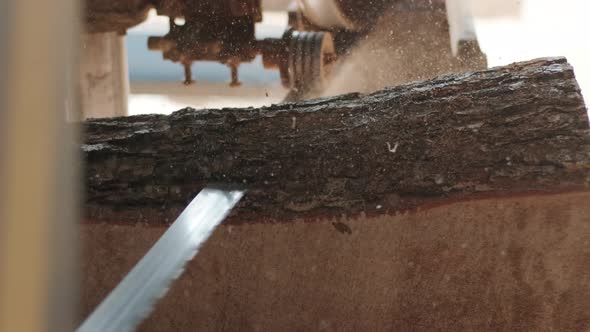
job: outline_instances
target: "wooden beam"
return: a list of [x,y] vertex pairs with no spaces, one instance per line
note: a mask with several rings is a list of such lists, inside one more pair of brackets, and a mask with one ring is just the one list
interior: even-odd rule
[[450,75],[390,88],[370,94],[351,94],[296,103],[287,103],[261,108],[209,110],[183,109],[169,116],[149,115],[86,121],[86,140],[82,148],[86,158],[87,214],[94,220],[162,222],[171,221],[181,208],[204,186],[211,183],[240,184],[250,189],[239,210],[239,221],[266,220],[285,221],[304,216],[337,216],[354,213],[387,213],[444,201],[493,195],[505,196],[526,193],[552,192],[587,188],[590,168],[590,137],[586,108],[572,68],[564,58],[546,58],[475,72]]

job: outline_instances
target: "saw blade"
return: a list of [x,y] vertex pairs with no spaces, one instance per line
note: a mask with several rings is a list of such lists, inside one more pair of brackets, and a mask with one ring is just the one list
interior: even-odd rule
[[172,282],[180,276],[186,263],[195,256],[199,248],[207,239],[213,231],[229,213],[244,194],[244,190],[227,190],[215,188],[204,188],[192,201],[150,250],[96,309],[82,324],[77,331],[82,332],[107,331],[131,331],[150,313],[158,299],[166,293]]

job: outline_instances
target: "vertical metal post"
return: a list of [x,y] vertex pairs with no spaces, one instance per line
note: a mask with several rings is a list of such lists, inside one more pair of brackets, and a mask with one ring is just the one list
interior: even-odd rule
[[105,32],[101,33],[83,33],[80,46],[81,59],[80,74],[81,119],[121,116],[128,116],[129,74],[128,76],[127,54],[124,35],[120,35],[116,32]]
[[76,203],[79,195],[76,190],[78,177],[74,126],[65,124],[66,112],[71,118],[78,106],[73,83],[78,81],[78,0],[48,1],[26,0],[3,0],[0,12],[0,47],[3,53],[0,62],[0,97],[0,259],[0,331],[66,331],[75,329],[74,314],[76,299],[75,258],[76,254],[77,222]]

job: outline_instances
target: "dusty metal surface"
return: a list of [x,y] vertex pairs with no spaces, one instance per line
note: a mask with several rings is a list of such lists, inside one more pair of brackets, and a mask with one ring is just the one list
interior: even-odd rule
[[[265,68],[279,70],[283,85],[292,91],[287,100],[300,100],[319,95],[327,87],[326,78],[331,72],[330,68],[339,56],[348,54],[354,46],[374,32],[376,24],[385,13],[389,13],[387,20],[394,23],[411,13],[444,12],[443,1],[396,1],[390,0],[368,1],[349,0],[313,1],[300,1],[289,13],[289,26],[281,38],[255,39],[256,23],[261,21],[263,12],[260,0],[233,0],[211,1],[163,0],[153,1],[127,0],[109,5],[111,1],[101,2],[89,0],[86,7],[88,31],[94,32],[115,31],[120,33],[143,20],[148,9],[155,8],[159,15],[169,16],[169,32],[163,36],[151,36],[148,41],[148,49],[162,52],[163,59],[173,61],[183,66],[185,74],[185,84],[195,83],[191,65],[195,61],[214,61],[226,65],[230,71],[230,87],[240,86],[239,64],[252,62],[256,56],[263,56]],[[441,23],[429,20],[415,21],[414,25],[427,29],[434,28]],[[383,69],[381,65],[368,56],[363,63],[377,70]],[[430,59],[451,64],[461,60],[444,57],[431,56]],[[402,25],[391,28],[397,32],[412,29],[411,25]],[[385,31],[378,31],[382,39],[392,35]],[[334,21],[336,17],[340,24],[323,24],[324,20]],[[448,36],[442,36],[447,42],[442,44],[448,44]],[[391,63],[398,63],[397,59],[390,59]],[[427,51],[427,46],[416,51]],[[416,40],[423,37],[415,35]],[[439,70],[435,73],[449,72]],[[385,48],[391,47],[386,43]]]
[[[280,69],[283,85],[296,91],[305,89],[309,90],[323,80],[327,71],[323,67],[334,61],[335,55],[331,41],[331,35],[327,32],[305,32],[306,40],[299,40],[299,33],[287,29],[282,38],[270,38],[257,40],[255,36],[255,24],[262,20],[261,0],[186,1],[177,0],[143,1],[139,0],[117,1],[95,1],[89,0],[86,4],[86,25],[89,32],[104,32],[115,31],[122,34],[130,27],[139,23],[145,19],[147,10],[154,7],[160,15],[169,16],[169,32],[164,36],[151,36],[148,41],[148,49],[162,52],[163,59],[180,63],[185,69],[185,85],[194,83],[190,65],[196,61],[214,61],[227,65],[231,72],[230,86],[239,86],[238,66],[242,63],[252,62],[257,55],[263,56],[266,69]],[[299,59],[296,64],[290,59]],[[302,70],[303,66],[310,69]],[[316,64],[303,65],[312,62]]]

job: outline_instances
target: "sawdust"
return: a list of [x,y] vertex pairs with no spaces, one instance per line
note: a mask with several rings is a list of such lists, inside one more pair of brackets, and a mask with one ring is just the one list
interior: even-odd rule
[[362,39],[357,44],[334,71],[334,75],[323,95],[330,96],[353,92],[371,92],[389,86],[393,86],[412,81],[429,79],[442,74],[454,72],[486,68],[485,58],[478,52],[469,52],[463,56],[456,57],[452,55],[446,15],[444,8],[433,8],[417,10],[403,10],[398,7],[387,11],[379,20],[373,29]]

